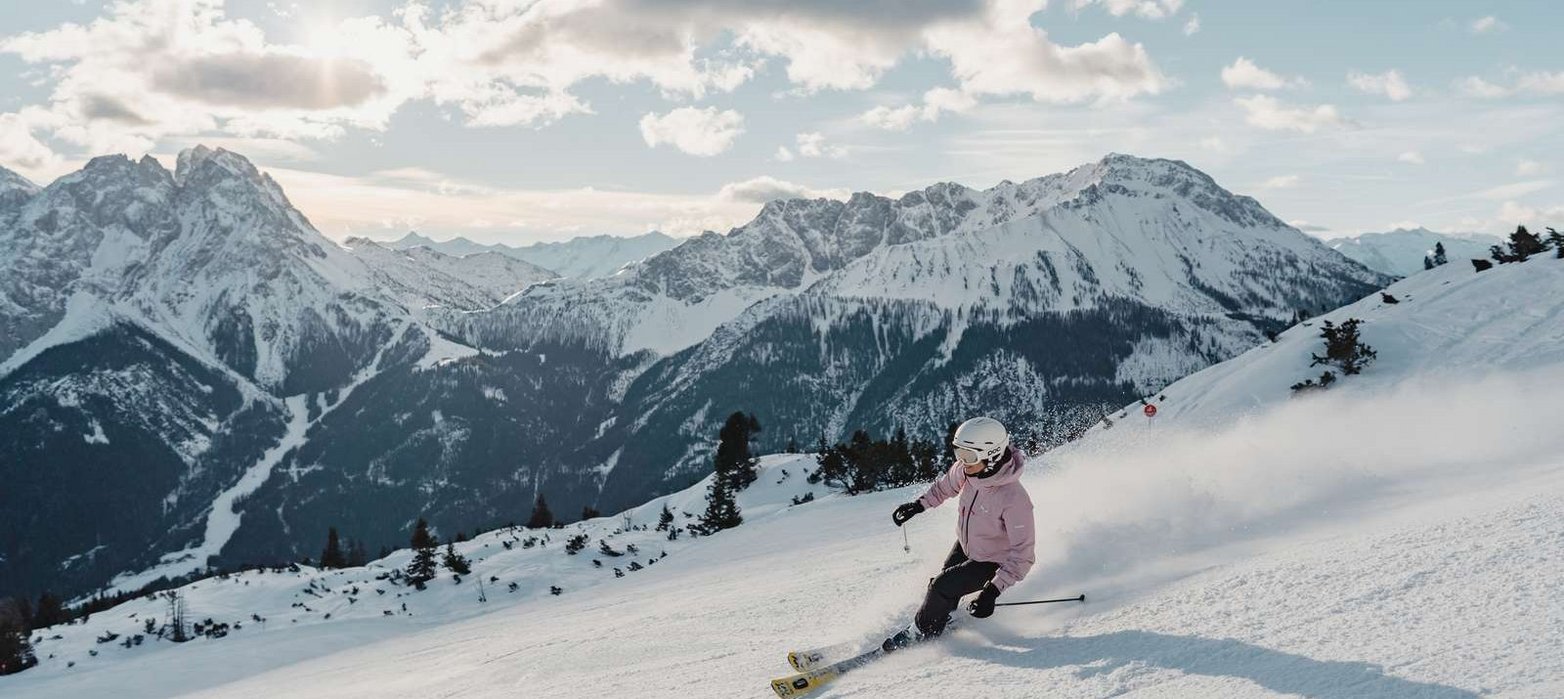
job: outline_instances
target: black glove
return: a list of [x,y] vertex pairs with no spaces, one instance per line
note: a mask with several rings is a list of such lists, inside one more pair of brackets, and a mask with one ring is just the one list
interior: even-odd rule
[[987,618],[993,614],[996,600],[1001,592],[990,582],[982,590],[977,598],[968,605],[968,610],[973,617],[980,618]]
[[902,526],[906,522],[918,514],[922,513],[925,509],[921,502],[913,501],[899,506],[894,510],[892,518],[894,523],[898,526]]

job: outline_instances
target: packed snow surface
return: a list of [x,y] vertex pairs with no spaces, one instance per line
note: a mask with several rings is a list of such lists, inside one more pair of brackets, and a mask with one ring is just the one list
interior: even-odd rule
[[[1556,398],[1564,393],[1564,260],[1538,259],[1477,274],[1453,265],[1393,285],[1397,305],[1372,297],[1327,316],[1363,318],[1363,339],[1381,351],[1377,363],[1325,391],[1290,400],[1287,385],[1320,370],[1307,365],[1323,318],[1152,396],[1163,410],[1150,421],[1136,414],[1032,461],[1023,481],[1037,506],[1038,562],[1001,602],[1087,593],[1087,603],[1003,608],[989,621],[969,621],[940,642],[909,650],[841,679],[818,696],[1148,697],[1564,697],[1564,432],[1558,428]],[[848,498],[803,482],[809,456],[768,456],[759,480],[741,499],[746,524],[716,536],[668,542],[659,531],[640,531],[667,502],[675,512],[700,509],[700,487],[582,527],[593,541],[671,555],[622,578],[592,564],[594,545],[574,557],[558,550],[577,525],[550,531],[548,547],[494,549],[538,532],[493,532],[457,547],[475,559],[473,575],[458,585],[445,573],[421,593],[372,579],[406,563],[407,552],[349,571],[247,574],[192,584],[186,591],[195,616],[246,623],[226,638],[122,648],[92,638],[137,625],[127,614],[159,614],[160,601],[138,601],[94,616],[88,624],[44,630],[43,666],[0,682],[0,693],[17,696],[428,697],[769,696],[768,679],[787,675],[786,651],[850,640],[872,643],[906,620],[954,537],[956,512],[944,506],[909,523],[910,553],[888,515],[917,488]],[[492,577],[486,604],[477,602],[476,581]],[[789,499],[808,491],[818,500],[790,508]]]

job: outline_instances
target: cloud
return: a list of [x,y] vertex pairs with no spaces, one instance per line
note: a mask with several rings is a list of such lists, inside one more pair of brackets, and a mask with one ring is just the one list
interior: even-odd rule
[[1079,10],[1092,5],[1102,5],[1112,16],[1119,17],[1132,14],[1142,18],[1156,20],[1174,16],[1181,8],[1184,0],[1073,0],[1074,9]]
[[1058,103],[1124,100],[1144,94],[1157,94],[1167,86],[1167,81],[1141,44],[1127,41],[1115,32],[1095,41],[1065,47],[1049,41],[1047,33],[1030,25],[1028,18],[1035,6],[1030,3],[998,3],[982,19],[937,25],[924,33],[929,52],[948,60],[961,93],[971,97],[1027,95],[1037,102]]
[[26,171],[31,174],[35,174],[58,167],[62,161],[53,150],[33,135],[33,127],[26,113],[0,113],[0,165]]
[[1538,71],[1521,74],[1517,79],[1515,85],[1517,91],[1541,95],[1564,95],[1564,71],[1554,72],[1546,72]]
[[1199,14],[1195,13],[1185,23],[1182,30],[1185,36],[1191,36],[1197,33],[1201,30],[1201,22]]
[[82,116],[89,120],[104,120],[118,122],[133,126],[142,126],[149,125],[150,121],[116,98],[98,94],[87,94],[82,97],[80,107]]
[[767,176],[761,176],[738,182],[730,183],[723,186],[718,193],[718,198],[723,200],[737,202],[763,203],[777,199],[816,198],[846,199],[850,192],[838,189],[821,190]]
[[1327,232],[1333,229],[1329,227],[1313,224],[1305,220],[1292,220],[1287,223],[1300,231],[1307,232]]
[[1269,178],[1260,186],[1265,189],[1283,189],[1296,187],[1300,182],[1300,176],[1296,175],[1283,175]]
[[1231,89],[1275,90],[1303,84],[1302,78],[1288,79],[1261,67],[1247,58],[1240,56],[1230,65],[1222,69],[1221,78],[1224,84]]
[[1564,95],[1564,71],[1553,72],[1541,71],[1523,72],[1512,67],[1507,73],[1512,79],[1512,84],[1508,86],[1493,83],[1476,76],[1470,76],[1457,81],[1456,86],[1460,91],[1468,96],[1491,99],[1515,96],[1551,96]]
[[[410,228],[439,231],[452,235],[478,233],[474,238],[492,242],[524,243],[544,239],[563,239],[587,233],[639,233],[657,229],[673,235],[697,234],[704,230],[724,230],[752,219],[760,207],[765,178],[729,185],[720,190],[681,194],[584,188],[552,189],[505,189],[467,181],[443,173],[417,168],[400,168],[359,176],[346,176],[298,169],[266,168],[287,192],[291,201],[323,232],[335,238],[376,233],[399,235]],[[770,191],[778,196],[846,196],[846,192],[813,189],[776,180]]]
[[825,137],[819,132],[799,133],[796,138],[798,155],[807,158],[824,158],[839,159],[847,156],[847,149],[843,147],[825,143]]
[[916,122],[937,122],[943,113],[965,113],[977,106],[977,100],[971,94],[948,88],[934,88],[924,94],[922,105],[907,105],[899,107],[879,106],[871,109],[860,115],[860,120],[866,124],[881,129],[895,131],[907,131]]
[[271,44],[256,24],[227,16],[221,0],[139,0],[108,4],[103,14],[87,24],[66,23],[47,30],[0,37],[0,52],[47,68],[48,103],[36,106],[49,114],[34,125],[56,139],[91,153],[144,151],[164,137],[203,135],[336,138],[348,127],[384,129],[397,106],[424,93],[423,82],[408,67],[413,49],[406,31],[374,18],[344,20],[331,27],[329,47]]
[[1422,165],[1426,162],[1424,157],[1419,151],[1408,151],[1400,154],[1396,159],[1400,162],[1417,165]]
[[795,155],[785,146],[779,146],[773,157],[776,160],[782,162],[789,162],[795,159]]
[[1364,93],[1384,95],[1393,101],[1402,101],[1412,96],[1412,91],[1398,70],[1393,69],[1381,74],[1368,74],[1357,71],[1348,72],[1347,81],[1352,87]]
[[647,145],[651,147],[667,144],[689,154],[704,157],[714,156],[727,150],[743,131],[743,116],[735,110],[720,111],[713,107],[702,108],[682,107],[661,115],[650,113],[643,116],[639,123],[640,132]]
[[1536,228],[1551,226],[1557,228],[1560,221],[1564,221],[1564,206],[1542,207],[1535,207],[1522,204],[1512,201],[1505,201],[1500,206],[1495,216],[1498,225],[1503,226],[1524,225]]
[[1516,171],[1516,176],[1531,176],[1544,173],[1546,169],[1542,163],[1526,159],[1522,159],[1517,162]]
[[1222,138],[1215,136],[1209,136],[1199,140],[1198,145],[1204,150],[1216,153],[1227,153],[1231,151],[1231,147]]
[[1512,91],[1502,86],[1491,83],[1479,77],[1471,76],[1457,82],[1458,89],[1463,93],[1469,96],[1484,98],[1498,98],[1510,95]]
[[[1114,34],[1074,46],[1058,45],[1028,22],[1045,0],[798,0],[561,0],[543,3],[512,0],[453,0],[440,6],[411,2],[386,17],[351,17],[315,27],[293,43],[278,42],[252,21],[229,16],[224,0],[121,0],[89,23],[0,37],[0,51],[47,67],[51,89],[47,134],[91,152],[145,150],[165,137],[201,134],[335,140],[351,129],[384,130],[399,107],[420,100],[451,109],[470,127],[542,126],[594,109],[576,90],[585,81],[650,84],[670,99],[685,100],[731,91],[778,63],[798,93],[869,88],[905,57],[934,55],[948,60],[954,85],[943,104],[935,92],[916,108],[918,118],[929,120],[986,96],[1026,95],[1050,104],[1122,99],[1160,92],[1167,83],[1142,46]],[[1114,15],[1167,16],[1179,11],[1180,0],[1095,0]],[[271,14],[294,12],[278,3]]]
[[1493,16],[1485,16],[1471,22],[1469,26],[1471,32],[1478,34],[1483,34],[1502,31],[1508,28],[1507,24]]
[[1247,98],[1237,98],[1233,101],[1245,110],[1247,123],[1265,130],[1290,130],[1305,133],[1313,133],[1322,128],[1341,128],[1349,125],[1333,105],[1325,104],[1311,108],[1288,106],[1267,95],[1258,95]]
[[1472,193],[1468,197],[1492,200],[1509,200],[1552,188],[1556,183],[1552,180],[1529,180],[1497,186]]
[[356,106],[386,91],[379,75],[364,61],[327,59],[275,53],[239,53],[235,52],[166,62],[152,69],[151,87],[156,90],[205,104],[256,109],[286,108],[316,110]]

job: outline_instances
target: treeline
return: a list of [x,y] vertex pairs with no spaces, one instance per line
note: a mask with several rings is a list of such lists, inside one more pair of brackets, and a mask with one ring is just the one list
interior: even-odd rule
[[848,441],[829,445],[822,435],[817,446],[817,461],[819,468],[808,476],[808,481],[843,489],[850,495],[928,482],[938,477],[949,463],[945,459],[947,450],[941,444],[948,444],[953,437],[957,423],[951,423],[947,430],[947,438],[942,442],[917,439],[911,441],[900,427],[889,440],[875,440],[867,430],[856,430]]
[[[1510,234],[1505,244],[1501,245],[1496,244],[1490,247],[1490,256],[1493,261],[1502,264],[1524,262],[1534,256],[1541,255],[1552,249],[1558,259],[1564,259],[1564,235],[1549,227],[1547,236],[1543,237],[1531,232],[1523,225],[1517,227],[1516,231]],[[1480,272],[1491,268],[1494,263],[1481,259],[1473,259],[1472,263],[1476,271]]]

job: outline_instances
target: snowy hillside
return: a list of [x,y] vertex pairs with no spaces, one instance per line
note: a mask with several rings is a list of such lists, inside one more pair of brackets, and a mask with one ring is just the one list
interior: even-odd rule
[[1423,257],[1433,255],[1436,244],[1445,245],[1447,261],[1460,262],[1473,258],[1487,259],[1490,245],[1501,243],[1500,237],[1477,233],[1439,233],[1422,228],[1408,229],[1402,228],[1386,232],[1368,233],[1325,240],[1327,246],[1372,269],[1393,276],[1406,277],[1424,270]]
[[577,237],[566,241],[514,246],[499,244],[480,244],[461,237],[440,241],[411,232],[397,240],[383,243],[387,247],[402,250],[423,247],[454,256],[464,256],[481,253],[497,253],[553,271],[559,276],[580,279],[590,279],[611,276],[628,264],[638,262],[677,245],[681,241],[656,231],[640,235],[626,237],[605,235]]
[[[704,510],[708,481],[613,516],[574,523],[559,529],[503,528],[454,545],[470,561],[472,574],[458,577],[446,572],[420,593],[399,574],[411,560],[411,550],[402,550],[362,567],[328,570],[296,565],[242,572],[208,579],[115,607],[84,622],[37,631],[43,637],[35,649],[42,663],[24,676],[0,678],[0,691],[45,696],[61,690],[79,697],[127,690],[128,675],[163,664],[188,662],[190,654],[256,654],[247,663],[219,663],[199,672],[184,673],[173,683],[142,683],[127,696],[157,696],[200,689],[263,669],[330,653],[345,643],[358,644],[415,633],[436,626],[550,598],[552,586],[574,595],[601,586],[622,587],[708,543],[687,533],[691,518]],[[816,467],[812,454],[761,457],[756,482],[737,499],[747,522],[763,522],[791,508],[794,497],[831,497],[829,487],[806,483],[805,475]],[[169,599],[178,594],[198,638],[181,646],[148,630],[147,621],[169,638]],[[675,539],[658,526],[664,506],[674,513]],[[590,543],[577,554],[565,553],[570,538],[584,535]]]
[[[1279,339],[1167,387],[1151,421],[1136,414],[1031,461],[1024,482],[1037,506],[1038,565],[1000,601],[1088,593],[1087,604],[1003,608],[989,621],[970,621],[945,638],[848,675],[820,696],[890,696],[936,692],[989,697],[1556,697],[1564,693],[1564,548],[1564,440],[1554,406],[1564,384],[1564,260],[1540,257],[1480,273],[1453,264],[1389,287],[1398,304],[1385,304],[1378,295],[1286,331]],[[95,615],[87,626],[62,629],[49,665],[0,681],[0,690],[35,698],[91,695],[302,696],[619,696],[659,686],[689,697],[769,696],[768,679],[788,674],[786,651],[847,640],[872,643],[906,619],[954,535],[956,512],[946,506],[911,521],[909,554],[888,513],[917,488],[780,507],[798,486],[776,476],[809,457],[770,457],[767,472],[743,501],[745,526],[694,542],[621,581],[559,551],[493,551],[502,531],[461,547],[505,581],[542,573],[519,600],[493,589],[479,614],[472,579],[407,594],[411,618],[374,596],[351,604],[347,580],[269,574],[200,583],[188,596],[237,620],[253,605],[303,604],[219,640],[122,648],[86,640],[160,609],[151,602]],[[1364,319],[1363,340],[1380,351],[1376,362],[1325,391],[1291,399],[1287,385],[1319,369],[1307,367],[1321,320]],[[566,584],[558,597],[535,592],[566,574],[598,584]],[[649,522],[654,502],[631,513],[632,523]],[[89,647],[100,654],[61,668]],[[614,537],[615,547],[647,532]]]

